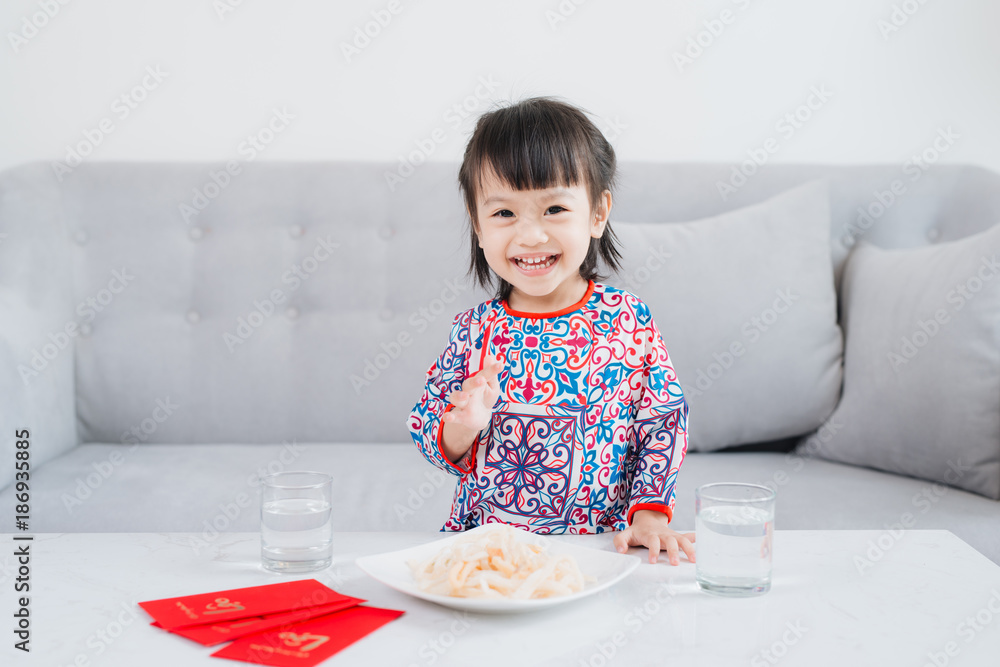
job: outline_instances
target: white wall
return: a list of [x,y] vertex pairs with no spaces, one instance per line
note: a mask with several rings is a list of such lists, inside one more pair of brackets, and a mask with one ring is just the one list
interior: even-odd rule
[[[490,96],[499,101],[552,93],[597,114],[623,160],[739,161],[772,136],[778,148],[771,161],[836,163],[899,162],[932,146],[938,129],[950,126],[959,136],[940,159],[1000,169],[1000,6],[995,0],[712,0],[547,1],[375,0],[324,3],[317,0],[146,0],[5,0],[0,10],[4,42],[0,49],[0,168],[30,160],[64,160],[69,147],[98,142],[86,160],[224,160],[251,156],[244,139],[266,127],[274,108],[285,109],[295,117],[255,159],[393,160],[416,149],[416,142],[440,139],[430,160],[459,160],[476,114],[459,123],[450,108],[476,93],[481,80],[498,82]],[[697,58],[680,70],[673,56],[725,9],[730,19]],[[790,136],[775,124],[806,101],[814,85],[833,94]],[[341,49],[372,19],[372,11],[392,19],[349,63]],[[131,110],[114,101],[141,84],[148,66],[167,73]],[[894,7],[916,10],[899,29],[883,36],[878,21],[890,21]],[[568,17],[554,24],[561,7]]]

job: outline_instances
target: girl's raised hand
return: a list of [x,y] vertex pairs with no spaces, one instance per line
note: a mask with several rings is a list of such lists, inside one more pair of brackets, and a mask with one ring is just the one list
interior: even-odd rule
[[461,390],[449,393],[448,400],[456,407],[444,415],[443,421],[447,423],[457,423],[473,431],[480,431],[488,427],[492,419],[493,408],[500,393],[498,375],[503,365],[494,355],[485,355],[482,369],[465,380]]

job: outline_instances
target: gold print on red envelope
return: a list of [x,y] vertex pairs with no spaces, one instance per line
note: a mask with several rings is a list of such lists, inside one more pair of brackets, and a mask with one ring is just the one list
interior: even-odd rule
[[138,604],[158,622],[160,627],[169,630],[212,622],[244,620],[250,617],[263,616],[295,609],[317,607],[345,597],[314,579],[308,579],[189,595],[138,602]]
[[214,657],[276,667],[311,667],[320,663],[341,650],[402,615],[403,611],[357,605],[337,612],[317,617],[277,629],[267,630],[239,638],[210,655]]
[[213,631],[228,633],[234,630],[243,628],[247,626],[255,625],[260,623],[262,619],[268,617],[254,617],[245,621],[241,621],[215,625],[210,626]]
[[[299,634],[292,632],[282,632],[277,636],[282,639],[285,645],[293,648],[297,648],[307,653],[329,640],[329,636],[323,635],[317,635],[306,632]],[[304,645],[305,643],[311,641],[311,643]]]
[[[170,631],[206,646],[218,644],[236,638],[274,628],[294,623],[342,610],[365,602],[365,600],[337,594],[336,599],[325,605],[253,617],[242,620],[217,622],[171,629]],[[154,621],[151,625],[163,628],[160,624]]]
[[219,597],[213,602],[207,603],[205,614],[215,614],[242,610],[246,608],[238,602],[231,602],[227,597]]
[[365,600],[341,594],[312,579],[307,579],[138,602],[139,606],[156,619],[150,624],[209,647],[229,640],[228,645],[212,653],[212,657],[279,667],[313,667],[363,637],[403,615],[404,611],[364,606]]

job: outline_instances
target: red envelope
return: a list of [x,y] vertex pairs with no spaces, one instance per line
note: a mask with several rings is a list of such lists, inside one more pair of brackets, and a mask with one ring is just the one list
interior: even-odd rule
[[271,630],[243,637],[210,655],[217,657],[259,664],[286,667],[312,667],[382,626],[401,616],[405,612],[401,611],[359,605],[348,609],[299,623],[286,630]]
[[308,579],[155,600],[137,603],[165,629],[170,630],[180,627],[240,619],[323,605],[340,600],[343,596],[314,579]]
[[[297,610],[212,624],[197,625],[171,629],[170,632],[185,637],[205,646],[210,646],[280,626],[288,625],[345,609],[366,602],[366,600],[340,595],[342,599],[329,604]],[[154,621],[151,625],[162,628],[160,622]]]

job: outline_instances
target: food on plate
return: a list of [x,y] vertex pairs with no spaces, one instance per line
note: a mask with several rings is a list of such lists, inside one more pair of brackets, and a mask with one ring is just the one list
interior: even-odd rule
[[544,547],[519,539],[522,531],[506,525],[498,525],[492,530],[459,536],[431,558],[421,562],[412,559],[407,562],[419,588],[425,592],[457,597],[525,599],[554,597],[582,591],[585,581],[597,581],[594,577],[583,575],[575,558],[569,555],[549,555]]

